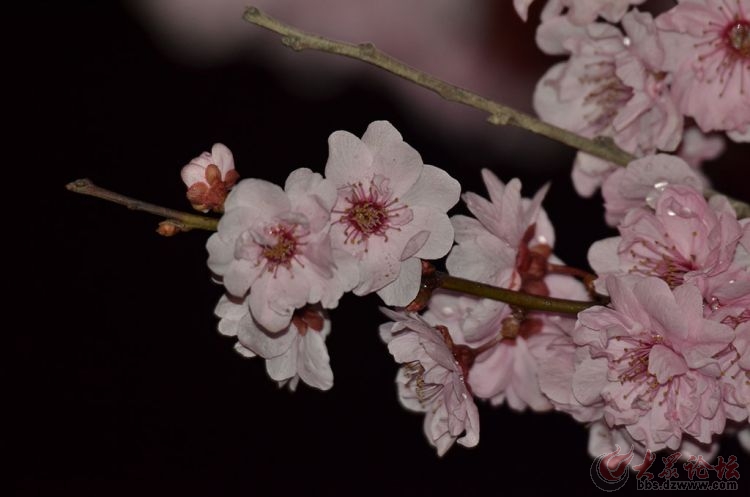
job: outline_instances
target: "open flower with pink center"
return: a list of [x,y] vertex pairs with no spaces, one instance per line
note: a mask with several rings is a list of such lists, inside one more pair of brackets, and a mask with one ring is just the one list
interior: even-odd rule
[[228,192],[239,179],[239,175],[234,168],[234,160],[231,152],[224,144],[218,143],[213,145],[211,152],[204,152],[182,168],[181,177],[188,188],[187,197],[193,207],[197,210],[205,212],[209,210],[221,212]]
[[694,118],[699,127],[705,132],[716,130],[728,131],[732,139],[746,141],[750,138],[750,44],[750,0],[681,0],[677,5],[657,18],[656,22],[667,56],[663,59],[662,69],[673,74],[671,88],[679,109],[684,114]]
[[223,278],[223,284],[231,295],[243,299],[249,290],[248,303],[253,316],[262,327],[271,332],[279,332],[288,327],[294,310],[308,304],[319,303],[325,308],[335,308],[341,296],[356,284],[358,277],[356,265],[347,253],[331,247],[329,235],[331,210],[336,200],[336,190],[334,184],[308,169],[301,168],[291,172],[283,190],[277,185],[258,179],[242,180],[229,194],[217,232],[210,237],[207,243],[209,268],[217,275]]
[[394,312],[385,308],[381,310],[394,322],[382,324],[379,331],[395,361],[401,364],[396,380],[401,404],[409,410],[425,413],[424,430],[428,440],[437,450],[440,457],[456,442],[467,447],[476,446],[479,440],[479,415],[471,393],[466,383],[468,369],[473,357],[466,347],[455,344],[446,327],[433,327],[418,316]]
[[711,301],[712,289],[719,287],[713,281],[722,278],[727,271],[734,271],[733,264],[737,245],[742,235],[742,225],[737,221],[735,212],[724,197],[716,196],[708,203],[696,189],[682,185],[670,185],[664,188],[656,203],[654,212],[649,208],[638,208],[630,211],[619,226],[620,236],[597,241],[591,247],[588,255],[589,263],[599,276],[597,287],[603,291],[602,283],[607,275],[628,273],[662,278],[672,289],[687,282],[699,286],[707,301]]
[[448,253],[453,242],[453,229],[446,212],[457,203],[460,193],[460,184],[443,170],[423,163],[419,153],[402,139],[401,135],[388,121],[377,121],[370,124],[361,139],[346,131],[336,131],[329,137],[329,156],[324,175],[337,187],[338,194],[333,211],[331,238],[333,246],[348,252],[359,262],[359,280],[353,291],[357,296],[377,292],[387,305],[404,306],[416,297],[421,280],[421,259],[438,259]]
[[703,299],[698,287],[686,284],[671,290],[664,280],[652,277],[642,278],[630,275],[608,277],[606,283],[611,299],[611,307],[596,306],[579,313],[577,325],[573,332],[574,343],[588,350],[589,357],[584,357],[576,367],[581,373],[574,376],[574,390],[587,391],[593,396],[599,394],[604,402],[604,422],[611,428],[624,427],[632,438],[652,451],[668,448],[676,450],[688,434],[702,444],[711,444],[713,435],[723,432],[726,418],[721,389],[722,375],[721,363],[714,357],[734,340],[734,332],[730,327],[703,317]]
[[[540,44],[563,47],[572,55],[568,61],[553,66],[540,80],[534,93],[534,107],[542,119],[587,137],[610,136],[619,147],[638,156],[653,153],[657,150],[672,151],[678,146],[682,133],[682,117],[676,107],[668,87],[668,79],[661,69],[665,52],[660,42],[651,15],[632,10],[622,20],[625,35],[615,26],[599,23],[588,26],[584,31],[539,30]],[[580,153],[573,170],[574,186],[581,195],[590,196],[615,167],[605,161]]]
[[300,379],[305,383],[315,388],[328,391],[333,385],[333,376],[325,341],[330,332],[331,324],[326,314],[321,310],[314,307],[306,307],[296,311],[288,327],[280,332],[270,332],[259,325],[253,318],[246,299],[239,302],[225,295],[220,300],[216,307],[215,312],[220,319],[218,329],[222,334],[239,338],[234,348],[245,357],[263,357],[266,361],[267,374],[281,386],[287,386],[294,392]]
[[605,219],[610,226],[617,226],[628,212],[636,207],[649,206],[654,207],[661,192],[669,185],[681,184],[690,186],[701,192],[703,186],[703,182],[699,174],[691,168],[681,158],[664,154],[658,154],[644,157],[631,162],[626,168],[619,168],[605,179],[602,186],[602,193],[605,203]]

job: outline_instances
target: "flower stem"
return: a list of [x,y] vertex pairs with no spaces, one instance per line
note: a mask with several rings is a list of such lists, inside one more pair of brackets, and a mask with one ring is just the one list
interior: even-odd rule
[[72,192],[95,197],[125,206],[130,209],[147,212],[165,218],[181,230],[186,231],[192,229],[201,229],[211,231],[217,231],[218,219],[189,213],[171,209],[145,202],[96,186],[90,179],[83,179],[79,179],[67,184],[66,188]]
[[[313,50],[335,54],[359,60],[373,65],[436,93],[445,100],[460,103],[483,111],[489,114],[488,121],[495,125],[512,125],[549,138],[589,154],[620,166],[625,166],[637,158],[616,145],[611,138],[602,136],[591,139],[545,122],[529,115],[442,80],[429,74],[411,67],[395,58],[378,49],[371,43],[356,44],[337,41],[314,34],[305,32],[271,17],[255,7],[248,7],[243,16],[246,21],[281,35],[283,44],[295,51]],[[739,218],[750,217],[750,204],[731,198],[727,198],[737,212]],[[717,193],[708,191],[706,195]]]
[[546,297],[519,292],[452,276],[436,270],[432,277],[436,278],[437,287],[470,295],[501,301],[524,309],[571,314],[576,314],[592,306],[607,304],[606,302],[596,301],[580,301]]

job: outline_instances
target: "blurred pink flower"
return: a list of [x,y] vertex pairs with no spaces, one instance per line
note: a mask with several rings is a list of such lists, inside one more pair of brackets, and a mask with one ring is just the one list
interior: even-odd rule
[[663,191],[656,202],[655,211],[645,208],[631,209],[618,228],[622,236],[603,239],[592,244],[588,254],[589,263],[598,275],[597,286],[601,289],[605,277],[610,274],[623,274],[628,273],[646,276],[658,276],[673,289],[686,282],[698,286],[710,302],[710,289],[716,287],[711,281],[731,269],[738,243],[742,234],[742,225],[737,221],[734,209],[721,197],[716,197],[709,204],[698,191],[691,187],[680,185],[668,185]]
[[330,320],[322,311],[307,307],[296,311],[288,327],[280,332],[272,333],[258,325],[250,313],[247,299],[238,303],[224,294],[216,306],[215,313],[220,319],[218,329],[222,334],[239,338],[234,348],[245,357],[260,356],[266,360],[266,368],[268,375],[282,386],[288,385],[291,390],[295,390],[300,379],[310,386],[323,390],[329,390],[333,385],[333,374],[331,370],[325,340],[330,333],[331,325]]
[[606,178],[602,185],[602,194],[604,198],[606,211],[605,216],[607,223],[611,226],[617,226],[631,209],[648,205],[653,208],[661,192],[669,185],[680,184],[690,186],[701,192],[703,183],[699,174],[689,167],[685,161],[678,157],[664,154],[657,154],[643,157],[632,162],[625,168],[619,168]]
[[388,121],[377,121],[370,124],[361,139],[346,131],[336,131],[329,137],[329,156],[324,175],[338,188],[338,196],[333,211],[331,238],[333,246],[348,252],[358,261],[360,278],[353,291],[357,296],[376,292],[388,306],[405,306],[416,297],[421,280],[421,259],[438,259],[447,254],[453,242],[454,231],[446,212],[457,203],[460,193],[460,184],[443,170],[423,163],[419,153],[404,141],[398,131]]
[[441,457],[456,442],[467,447],[476,446],[479,440],[479,415],[471,393],[466,384],[467,372],[473,357],[466,347],[454,344],[446,328],[438,329],[431,326],[418,316],[399,313],[383,308],[382,312],[394,321],[380,326],[380,333],[395,361],[401,364],[396,380],[401,404],[409,410],[425,413],[424,430],[429,442],[435,447]]
[[319,301],[324,308],[335,308],[341,296],[355,285],[358,275],[356,267],[348,254],[332,248],[329,236],[330,212],[336,200],[335,184],[303,167],[292,172],[287,179],[284,190],[274,184],[258,179],[244,179],[230,192],[217,231],[207,242],[209,269],[222,278],[228,293],[241,299],[250,291],[248,302],[254,319],[264,328],[272,332],[278,332],[288,328],[294,310]]
[[693,118],[704,132],[715,130],[729,131],[732,139],[746,142],[750,134],[750,33],[750,0],[681,0],[677,5],[657,18],[656,22],[666,53],[661,69],[673,73],[671,88],[680,111]]
[[181,173],[182,180],[188,188],[187,197],[194,209],[206,212],[210,210],[221,212],[228,192],[239,179],[239,175],[234,168],[234,162],[232,153],[226,146],[220,143],[215,143],[211,152],[204,152],[182,168]]
[[[602,17],[609,22],[614,23],[619,22],[628,10],[629,6],[643,3],[646,0],[549,0],[544,10],[558,16],[565,9],[567,9],[566,15],[570,18],[571,22],[578,25],[585,25],[594,22],[598,17]],[[520,17],[525,21],[527,20],[529,7],[534,0],[514,0],[514,6]]]
[[[682,135],[682,117],[677,110],[667,86],[668,82],[660,69],[664,55],[651,15],[633,10],[622,19],[625,36],[616,26],[600,23],[587,26],[585,30],[546,30],[539,28],[540,44],[564,47],[571,55],[569,61],[553,66],[537,84],[534,99],[534,107],[542,119],[588,137],[609,136],[623,149],[638,156],[654,153],[658,150],[672,151],[677,147]],[[615,167],[602,160],[580,153],[573,170],[574,187],[582,195],[589,197]],[[561,39],[546,40],[547,36]]]
[[738,432],[738,438],[741,446],[746,452],[750,453],[750,426],[748,426]]
[[714,356],[726,348],[734,338],[733,330],[725,325],[703,318],[703,299],[697,287],[687,284],[671,290],[664,280],[652,277],[643,278],[626,275],[607,278],[607,288],[612,299],[611,308],[596,306],[581,312],[573,336],[575,344],[586,348],[591,356],[578,363],[573,389],[587,392],[592,398],[599,394],[604,402],[604,421],[609,428],[624,427],[630,437],[652,451],[668,448],[676,451],[687,433],[702,444],[711,444],[713,435],[723,432],[726,418],[720,387],[722,372],[720,363]]
[[[721,136],[715,135],[706,135],[701,132],[699,128],[693,126],[684,131],[682,140],[679,148],[676,153],[681,158],[693,169],[700,171],[703,162],[713,160],[719,157],[724,151],[726,147],[725,141]],[[704,184],[708,186],[708,179],[703,176]]]

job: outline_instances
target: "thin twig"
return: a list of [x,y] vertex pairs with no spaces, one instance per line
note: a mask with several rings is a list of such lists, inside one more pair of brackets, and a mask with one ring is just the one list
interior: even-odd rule
[[65,185],[67,189],[76,193],[92,196],[122,205],[130,209],[134,210],[147,212],[164,218],[169,221],[181,230],[186,231],[190,229],[199,229],[211,231],[217,231],[218,219],[189,213],[171,209],[138,200],[100,187],[96,185],[89,179],[79,179]]
[[370,43],[355,44],[336,41],[317,35],[305,32],[272,18],[255,7],[250,7],[245,11],[244,20],[282,35],[282,42],[291,49],[298,51],[309,49],[341,55],[369,63],[435,92],[446,100],[460,103],[490,113],[489,122],[496,125],[513,125],[550,138],[619,165],[626,165],[636,158],[632,155],[615,146],[610,138],[589,139],[548,123],[459,87],[448,83],[438,78],[413,68],[383,52]]
[[[244,14],[244,20],[281,35],[283,44],[296,51],[300,51],[308,49],[340,55],[369,63],[436,93],[446,100],[463,104],[483,111],[489,114],[488,121],[495,125],[512,125],[533,132],[620,166],[625,166],[637,158],[617,146],[611,138],[601,136],[590,139],[540,120],[534,117],[444,81],[436,77],[413,68],[376,48],[372,43],[355,44],[337,41],[314,34],[305,32],[271,17],[255,7],[248,7]],[[750,205],[737,199],[728,198],[740,218],[750,217]]]

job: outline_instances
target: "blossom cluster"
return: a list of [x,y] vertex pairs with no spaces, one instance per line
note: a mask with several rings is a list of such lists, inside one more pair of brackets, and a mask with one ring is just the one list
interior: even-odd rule
[[[429,298],[424,314],[383,309],[391,321],[380,326],[380,334],[400,367],[397,377],[399,398],[404,408],[425,414],[425,434],[441,456],[456,442],[470,447],[479,441],[478,399],[519,410],[562,411],[591,427],[591,451],[596,454],[615,442],[636,445],[641,451],[667,449],[710,455],[728,420],[746,424],[750,402],[750,221],[740,220],[724,196],[706,200],[699,191],[700,183],[669,184],[657,179],[653,171],[690,170],[677,157],[660,155],[637,160],[611,176],[620,179],[620,235],[593,243],[588,259],[597,276],[592,287],[611,298],[609,306],[592,306],[577,316],[524,310],[502,302],[437,289]],[[446,216],[459,196],[459,184],[440,169],[423,164],[419,155],[388,122],[374,122],[360,139],[346,132],[332,133],[325,177],[303,168],[290,173],[284,188],[256,179],[243,179],[228,193],[217,232],[208,239],[209,266],[228,291],[216,307],[220,333],[237,337],[236,349],[246,357],[264,357],[269,377],[295,390],[299,380],[323,391],[334,385],[325,340],[332,328],[328,313],[346,291],[361,295],[377,292],[387,305],[403,308],[416,298],[422,275],[421,260],[447,255],[445,263],[450,275],[534,295],[584,301],[590,298],[585,287],[553,253],[555,232],[542,206],[548,185],[529,198],[522,197],[519,179],[504,183],[487,169],[482,172],[489,199],[468,191],[462,196],[470,215]]]
[[[225,195],[218,231],[208,239],[208,266],[227,291],[216,309],[221,333],[238,337],[238,350],[248,356],[258,355],[266,359],[269,376],[295,389],[299,379],[323,390],[333,385],[324,339],[331,329],[326,310],[335,308],[343,294],[350,291],[359,296],[376,292],[388,306],[405,306],[416,297],[421,281],[421,260],[438,259],[447,254],[453,242],[453,228],[446,213],[459,200],[460,184],[443,170],[424,163],[418,152],[404,141],[398,131],[387,121],[372,122],[361,139],[345,131],[334,132],[329,138],[330,152],[323,175],[301,167],[289,175],[283,188],[262,179],[243,179],[229,190],[220,185]],[[226,147],[215,145],[211,154],[205,153],[182,170],[191,203],[202,206],[208,202],[193,201],[196,189],[211,193],[215,187],[190,179],[203,177],[193,173],[197,164],[205,167],[206,179],[214,162],[229,164]]]
[[[333,327],[329,314],[347,291],[359,296],[376,293],[388,307],[379,333],[399,367],[396,382],[399,400],[406,409],[424,414],[424,434],[441,456],[455,443],[470,447],[479,443],[479,401],[516,410],[565,412],[590,428],[589,450],[592,456],[631,444],[638,452],[669,450],[709,457],[718,450],[718,437],[733,428],[745,443],[750,435],[750,225],[723,195],[705,196],[708,180],[698,167],[722,152],[724,139],[704,133],[722,132],[732,140],[750,142],[750,0],[683,0],[655,17],[634,7],[648,4],[643,0],[548,0],[543,9],[537,39],[542,51],[570,57],[550,69],[537,86],[534,105],[543,119],[588,138],[605,137],[637,158],[623,168],[580,152],[572,172],[578,193],[591,196],[601,186],[606,220],[620,235],[594,242],[587,254],[593,273],[569,267],[554,254],[555,231],[542,205],[549,185],[525,199],[519,179],[504,182],[488,169],[481,172],[488,197],[466,191],[444,170],[427,164],[388,121],[372,122],[361,138],[343,130],[332,133],[323,174],[304,168],[293,170],[282,187],[260,179],[238,179],[229,150],[218,144],[182,169],[190,201],[197,210],[222,212],[217,232],[208,239],[208,267],[227,291],[216,307],[220,333],[237,338],[236,350],[246,357],[264,357],[270,378],[294,390],[300,381],[323,391],[332,387],[333,377],[325,342]],[[590,303],[578,315],[537,310],[422,284],[431,267],[423,261],[444,258],[449,276],[539,297]],[[470,215],[447,216],[461,197]],[[532,0],[514,0],[515,7],[525,20]],[[685,129],[686,118],[698,126]]]
[[[550,0],[544,5],[537,33],[537,42],[541,50],[550,54],[568,56],[568,60],[555,65],[539,80],[534,97],[535,110],[544,120],[588,137],[609,137],[621,148],[640,157],[661,151],[678,153],[695,166],[703,159],[714,158],[721,150],[719,136],[705,136],[710,132],[724,132],[732,141],[750,142],[750,0],[681,0],[671,8],[654,16],[631,5],[648,7],[652,4],[643,0]],[[589,196],[603,183],[617,169],[616,165],[580,152],[574,164],[573,177],[576,189],[582,195]],[[525,20],[531,0],[515,0],[515,7]],[[685,126],[687,120],[694,121],[698,128]],[[614,226],[617,219],[607,219]]]

